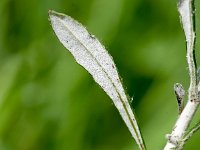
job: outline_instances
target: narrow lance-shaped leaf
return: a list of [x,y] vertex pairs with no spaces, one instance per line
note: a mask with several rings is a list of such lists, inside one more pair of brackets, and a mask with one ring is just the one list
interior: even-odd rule
[[53,11],[49,11],[50,20],[53,28],[57,36],[60,41],[72,54],[77,62],[87,70],[91,74],[94,79],[110,97],[119,111],[124,121],[128,127],[132,135],[136,141],[140,149],[144,150],[145,148],[135,117],[131,108],[124,90],[119,78],[117,70],[112,58],[98,40],[92,35],[88,33],[88,32],[82,25],[72,18],[66,15]]
[[180,14],[180,19],[183,27],[183,31],[184,30],[187,43],[191,43],[194,39],[195,38],[194,35],[195,35],[194,30],[194,25],[193,18],[194,20],[193,12],[194,14],[193,6],[194,8],[193,4],[193,0],[179,0],[178,5],[178,10]]
[[196,69],[195,50],[195,12],[194,4],[194,0],[179,0],[178,6],[178,10],[180,15],[180,19],[182,24],[185,35],[186,40],[187,44],[187,60],[189,68],[190,80],[189,96],[189,99],[197,99],[197,94],[196,81],[197,83],[196,74]]

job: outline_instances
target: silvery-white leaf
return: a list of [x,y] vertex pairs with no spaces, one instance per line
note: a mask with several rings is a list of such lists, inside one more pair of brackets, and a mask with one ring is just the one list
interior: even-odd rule
[[193,36],[195,35],[193,27],[193,19],[192,19],[194,11],[193,13],[192,10],[193,12],[192,7],[193,7],[192,4],[191,0],[179,0],[178,6],[178,10],[180,14],[180,18],[182,23],[185,34],[186,40],[189,48],[189,45],[190,47],[195,37]]
[[188,91],[188,97],[190,100],[193,99],[198,99],[197,89],[196,82],[197,84],[196,69],[195,50],[195,12],[194,1],[192,0],[179,0],[178,6],[178,10],[180,14],[180,17],[185,35],[187,44],[187,59],[189,71],[190,77],[190,86]]
[[66,15],[53,11],[49,11],[50,20],[54,31],[60,41],[71,53],[74,57],[77,62],[82,66],[91,74],[94,79],[110,97],[119,111],[122,117],[129,129],[129,130],[136,141],[140,149],[145,149],[145,147],[136,120],[125,93],[119,78],[117,70],[112,58],[98,40],[92,35],[88,33],[88,32],[82,25],[72,18]]

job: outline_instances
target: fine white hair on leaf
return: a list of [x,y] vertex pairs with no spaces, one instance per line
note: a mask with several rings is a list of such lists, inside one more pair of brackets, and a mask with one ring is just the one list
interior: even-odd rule
[[141,150],[144,150],[145,148],[141,134],[134,115],[124,90],[117,71],[116,67],[112,58],[108,53],[102,44],[92,35],[86,30],[84,26],[69,16],[50,10],[49,15],[53,30],[62,44],[69,50],[74,57],[77,63],[84,67],[92,76],[94,79],[101,87],[113,101],[115,105],[135,140]]
[[193,20],[190,18],[192,17],[190,11],[191,13],[191,1],[189,0],[180,0],[178,4],[178,10],[180,14],[180,18],[182,23],[185,34],[186,40],[188,43],[192,42],[193,39],[191,37],[195,36],[192,34],[194,34],[193,31]]

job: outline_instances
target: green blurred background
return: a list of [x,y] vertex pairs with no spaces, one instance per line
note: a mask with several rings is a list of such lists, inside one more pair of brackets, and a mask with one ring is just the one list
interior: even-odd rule
[[[67,14],[78,20],[87,27],[88,30],[99,38],[106,47],[114,59],[129,95],[134,98],[132,105],[135,110],[148,150],[159,150],[163,148],[166,142],[165,135],[170,132],[178,116],[177,107],[173,90],[173,84],[180,81],[187,90],[189,82],[185,53],[186,53],[184,36],[179,21],[179,17],[176,8],[176,1],[170,0],[67,0],[0,0],[0,150],[125,150],[138,149],[130,134],[109,97],[104,93],[83,68],[76,64],[70,53],[63,47],[54,34],[48,20],[48,10],[51,9]],[[185,150],[193,150],[198,149],[199,145],[200,133],[196,133],[187,144]],[[199,36],[199,25],[200,3],[196,1],[197,11],[197,40],[200,40]],[[200,41],[197,44],[196,56],[200,60],[199,49]],[[194,125],[200,117],[199,111],[193,123]]]

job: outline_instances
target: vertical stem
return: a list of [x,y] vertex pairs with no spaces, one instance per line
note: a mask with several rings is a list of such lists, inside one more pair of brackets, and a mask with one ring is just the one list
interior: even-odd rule
[[164,149],[165,150],[175,149],[179,149],[179,144],[183,137],[190,124],[193,117],[199,105],[198,94],[197,86],[196,67],[195,56],[194,52],[195,44],[195,35],[194,10],[195,12],[194,4],[194,0],[180,0],[178,6],[178,8],[180,15],[181,20],[185,34],[187,45],[187,61],[189,70],[190,80],[190,85],[188,91],[188,101],[183,111],[177,121],[174,127],[166,145]]

